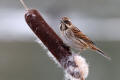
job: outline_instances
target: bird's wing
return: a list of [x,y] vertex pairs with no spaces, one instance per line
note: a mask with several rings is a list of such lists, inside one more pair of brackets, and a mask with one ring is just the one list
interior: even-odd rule
[[72,30],[74,34],[75,37],[78,38],[82,39],[83,41],[89,44],[91,44],[95,45],[93,41],[92,41],[85,35],[76,27],[73,27]]

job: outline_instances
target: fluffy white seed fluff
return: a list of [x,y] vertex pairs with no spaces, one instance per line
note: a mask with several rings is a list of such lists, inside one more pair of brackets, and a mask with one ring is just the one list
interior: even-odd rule
[[42,48],[43,46],[43,49],[47,50],[47,52],[47,53],[51,60],[52,60],[57,64],[58,64],[59,67],[61,67],[60,63],[59,63],[49,50],[48,51],[47,49],[44,44],[43,44],[41,40],[38,39],[35,41],[41,45]]
[[81,79],[77,79],[73,77],[65,71],[65,80],[79,80]]
[[89,71],[89,67],[85,59],[86,58],[81,57],[83,56],[75,55],[74,58],[74,60],[78,66],[78,67],[81,73],[82,72],[83,73],[83,77],[86,78],[87,78]]
[[58,63],[58,67],[61,67],[60,63],[59,63],[55,57],[54,57],[50,51],[47,52],[47,53],[51,60],[53,60],[57,65]]
[[[72,61],[70,62],[74,61],[78,67],[72,66],[72,65],[67,67],[65,70],[65,80],[81,80],[82,77],[83,79],[87,78],[89,72],[89,68],[87,63],[85,59],[85,58],[82,57],[76,54],[73,54],[73,55],[69,57],[69,61]],[[75,78],[74,76],[78,77],[77,76],[79,75],[77,74],[76,74],[73,76],[69,73],[78,73],[79,71],[80,75],[79,73],[80,77],[81,78]]]
[[35,40],[39,45],[40,43],[40,45],[43,49],[47,50],[47,49],[44,44],[43,44],[41,40],[37,39]]

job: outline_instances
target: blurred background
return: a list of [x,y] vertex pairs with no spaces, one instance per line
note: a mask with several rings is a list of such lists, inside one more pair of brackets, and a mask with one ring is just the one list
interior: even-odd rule
[[[55,31],[59,36],[59,26],[61,17],[66,16],[71,18],[72,22],[95,42],[96,42],[96,45],[109,55],[112,59],[113,60],[109,61],[100,55],[98,55],[94,52],[87,51],[81,54],[81,55],[85,57],[90,66],[90,73],[87,79],[88,80],[120,80],[120,60],[119,56],[120,56],[119,52],[120,44],[120,0],[24,0],[28,7],[30,8],[34,8],[38,9],[41,13],[42,15],[48,23]],[[18,0],[0,0],[0,13],[1,17],[0,22],[0,80],[64,80],[64,77],[63,70],[59,68],[58,67],[46,54],[46,50],[42,48],[39,44],[35,42],[36,38],[32,31],[29,28],[24,19],[25,10]]]

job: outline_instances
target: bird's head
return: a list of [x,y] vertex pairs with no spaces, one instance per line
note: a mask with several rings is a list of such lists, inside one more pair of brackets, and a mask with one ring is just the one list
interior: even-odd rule
[[69,18],[68,17],[64,17],[60,20],[61,22],[60,30],[63,31],[68,29],[72,24]]

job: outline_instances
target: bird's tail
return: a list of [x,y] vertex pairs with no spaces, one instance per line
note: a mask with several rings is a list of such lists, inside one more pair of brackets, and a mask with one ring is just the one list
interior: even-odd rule
[[98,48],[97,49],[96,51],[103,56],[109,60],[110,60],[112,59],[103,52],[103,51]]
[[103,56],[109,60],[110,60],[112,59],[108,56],[106,55],[108,54],[106,54],[101,50],[95,46],[91,46],[91,48]]

